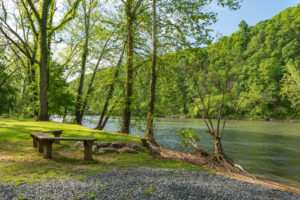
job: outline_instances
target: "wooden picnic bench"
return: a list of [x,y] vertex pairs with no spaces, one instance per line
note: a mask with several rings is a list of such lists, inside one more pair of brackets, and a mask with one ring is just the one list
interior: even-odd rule
[[[83,141],[84,147],[84,160],[88,160],[89,161],[93,160],[92,157],[92,148],[93,144],[96,139],[94,138],[78,138],[64,137],[60,137],[61,132],[63,131],[44,131],[42,132],[32,132],[30,133],[32,138],[33,138],[33,147],[38,148],[39,153],[42,153],[44,158],[52,158],[52,145],[53,143],[60,144],[56,142],[59,141],[64,140],[71,141]],[[54,133],[55,137],[45,134],[46,133]]]

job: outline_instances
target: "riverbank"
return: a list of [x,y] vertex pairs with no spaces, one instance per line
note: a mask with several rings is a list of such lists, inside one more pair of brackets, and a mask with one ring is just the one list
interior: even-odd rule
[[[118,154],[114,153],[104,154],[94,154],[94,162],[87,162],[82,160],[82,152],[74,147],[72,142],[64,142],[60,145],[55,145],[53,150],[54,152],[54,158],[50,160],[43,159],[41,155],[32,148],[32,140],[29,134],[32,131],[56,130],[60,129],[64,130],[63,137],[92,137],[96,138],[100,141],[111,142],[115,141],[132,142],[140,142],[141,137],[137,136],[121,134],[95,130],[76,125],[48,122],[22,121],[10,119],[0,119],[0,186],[0,190],[5,191],[10,190],[14,193],[15,189],[31,187],[31,184],[43,185],[52,182],[60,184],[70,181],[71,186],[74,182],[84,180],[88,177],[92,177],[103,173],[105,174],[112,169],[119,169],[131,167],[137,168],[141,167],[154,168],[164,168],[168,171],[173,170],[184,169],[185,173],[196,171],[210,175],[216,173],[210,170],[202,168],[197,166],[175,161],[155,158],[149,155],[148,150],[134,154]],[[287,191],[295,192],[292,188],[282,187],[277,189]],[[38,193],[34,193],[39,196]]]

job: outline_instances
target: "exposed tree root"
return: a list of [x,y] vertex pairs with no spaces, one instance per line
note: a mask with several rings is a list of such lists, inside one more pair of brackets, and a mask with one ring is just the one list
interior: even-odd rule
[[150,151],[151,155],[155,156],[153,157],[184,162],[198,166],[206,168],[208,168],[217,172],[228,173],[234,173],[243,175],[248,176],[254,178],[254,176],[249,174],[245,171],[244,171],[242,167],[236,164],[227,156],[225,154],[216,156],[210,154],[203,149],[199,149],[193,153],[176,151],[167,149],[150,144],[145,140],[142,140],[145,147],[147,147]]

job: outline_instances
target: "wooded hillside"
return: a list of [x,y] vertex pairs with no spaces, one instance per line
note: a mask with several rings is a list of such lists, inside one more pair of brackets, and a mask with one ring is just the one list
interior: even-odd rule
[[[174,52],[168,52],[163,55],[159,55],[158,66],[157,105],[156,116],[201,117],[197,103],[197,89],[191,80],[197,72],[202,71],[203,77],[198,77],[203,87],[209,88],[212,83],[216,88],[211,93],[211,99],[215,99],[217,105],[220,94],[217,90],[225,76],[225,72],[228,67],[232,67],[230,74],[230,89],[225,102],[225,117],[260,119],[276,118],[274,119],[300,118],[300,98],[300,6],[287,9],[269,20],[263,21],[254,26],[248,26],[244,20],[239,25],[239,30],[230,36],[221,38],[216,42],[204,48],[197,48]],[[136,69],[135,74],[133,105],[133,115],[142,117],[146,115],[147,98],[150,80],[149,71],[150,60],[144,60],[142,64]],[[110,68],[102,71],[99,75],[97,83],[99,83],[95,93],[96,102],[101,102],[98,98],[103,98],[108,90],[105,86],[112,81],[114,69]],[[114,95],[115,101],[119,98],[119,105],[122,101],[122,78],[122,74],[118,79],[119,85],[116,89]],[[88,114],[98,114],[97,109],[102,105],[90,104]],[[207,69],[214,69],[216,73],[211,77],[204,77]],[[117,105],[114,111],[114,115],[122,115]],[[218,110],[210,110],[215,118]]]

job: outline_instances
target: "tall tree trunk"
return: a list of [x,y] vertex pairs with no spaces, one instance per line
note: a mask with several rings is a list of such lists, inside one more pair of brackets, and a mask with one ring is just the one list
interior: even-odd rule
[[45,0],[43,1],[42,10],[42,15],[40,23],[40,104],[39,121],[49,121],[48,110],[48,77],[48,58],[47,31],[47,27],[48,11],[50,3],[50,0]]
[[80,79],[77,94],[77,98],[75,116],[75,120],[77,124],[81,125],[82,123],[83,116],[83,112],[81,112],[82,108],[82,97],[84,84],[86,67],[86,62],[88,54],[89,36],[89,25],[90,21],[89,14],[90,10],[88,11],[86,10],[86,6],[84,2],[83,3],[82,2],[84,9],[85,29],[85,40],[82,57],[81,64],[81,68]]
[[127,23],[126,27],[127,31],[127,68],[126,87],[125,102],[123,122],[121,130],[122,133],[129,134],[130,130],[131,106],[132,86],[133,79],[132,81],[133,72],[132,67],[133,69],[133,31],[132,33],[133,17],[131,11],[131,0],[127,0],[126,5],[126,11]]
[[85,43],[82,57],[81,68],[80,79],[77,94],[77,101],[76,106],[75,117],[76,123],[81,125],[82,124],[82,120],[83,116],[81,115],[82,103],[82,96],[84,83],[85,75],[86,63],[88,52],[88,39],[87,37]]
[[153,19],[152,26],[152,59],[151,78],[151,83],[149,104],[148,106],[147,123],[145,133],[145,138],[151,143],[155,145],[157,145],[157,144],[154,138],[153,131],[153,126],[154,110],[155,98],[156,78],[156,62],[157,58],[156,53],[157,48],[156,39],[157,41],[156,34],[157,30],[156,21],[156,0],[152,0],[152,15]]
[[214,153],[217,158],[222,158],[224,155],[224,153],[221,141],[221,137],[217,137],[217,135],[214,139],[214,143],[215,153]]
[[67,113],[68,112],[66,107],[64,107],[63,119],[63,123],[67,122],[66,121]]

